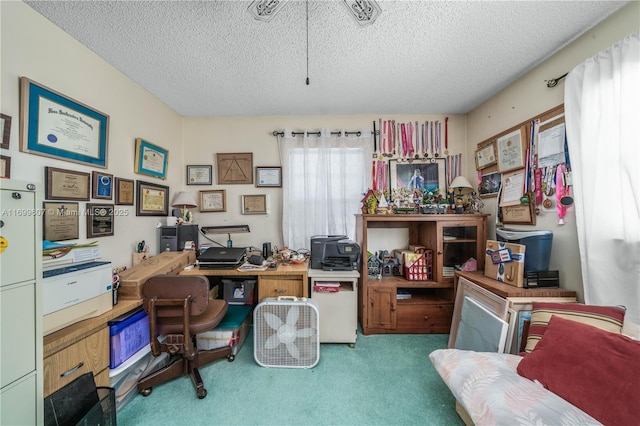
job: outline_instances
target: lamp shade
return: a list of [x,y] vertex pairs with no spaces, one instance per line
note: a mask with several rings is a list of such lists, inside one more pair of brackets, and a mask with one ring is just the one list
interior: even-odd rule
[[188,192],[184,191],[180,191],[176,196],[172,204],[172,207],[193,208],[198,206],[194,199],[192,195]]
[[473,192],[474,188],[464,176],[458,175],[449,186],[454,189],[455,193],[460,195],[464,194],[468,194]]

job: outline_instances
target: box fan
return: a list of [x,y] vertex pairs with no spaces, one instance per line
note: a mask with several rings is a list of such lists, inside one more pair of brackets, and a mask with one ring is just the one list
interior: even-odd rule
[[254,357],[257,363],[264,367],[305,368],[315,367],[319,360],[320,341],[319,336],[319,316],[316,302],[310,299],[284,296],[276,298],[266,298],[254,308]]

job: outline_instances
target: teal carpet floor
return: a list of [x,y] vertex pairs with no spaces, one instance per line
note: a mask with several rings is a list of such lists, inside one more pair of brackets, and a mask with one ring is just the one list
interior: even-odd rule
[[378,335],[364,336],[359,334],[354,349],[345,344],[321,344],[319,364],[310,369],[267,368],[259,366],[253,358],[253,340],[250,334],[233,362],[221,360],[200,368],[208,394],[205,399],[198,399],[190,379],[185,376],[155,387],[147,398],[139,394],[118,413],[117,422],[119,426],[148,425],[463,425],[454,408],[455,400],[428,360],[428,354],[435,349],[446,347],[448,335]]

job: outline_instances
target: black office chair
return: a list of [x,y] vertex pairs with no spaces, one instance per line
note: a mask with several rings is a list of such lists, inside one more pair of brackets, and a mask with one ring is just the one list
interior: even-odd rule
[[[147,397],[151,392],[152,387],[182,375],[189,375],[193,382],[199,399],[205,398],[207,393],[198,368],[216,360],[226,357],[230,361],[234,359],[229,346],[217,349],[199,351],[196,347],[195,335],[213,329],[223,318],[229,306],[225,300],[209,299],[209,282],[206,277],[193,275],[157,275],[146,281],[143,290],[143,307],[149,316],[151,348],[153,355],[157,357],[165,352],[171,354],[170,364],[140,379],[138,383],[138,391]],[[158,335],[167,336],[162,344],[158,338]]]

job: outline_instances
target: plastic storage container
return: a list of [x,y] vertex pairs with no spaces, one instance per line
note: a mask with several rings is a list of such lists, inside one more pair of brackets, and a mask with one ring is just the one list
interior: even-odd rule
[[110,368],[113,369],[117,367],[150,342],[149,329],[149,321],[147,313],[141,310],[134,314],[109,321],[110,343]]
[[230,305],[226,314],[222,321],[219,323],[217,327],[209,331],[196,335],[197,347],[204,350],[210,350],[222,347],[229,346],[232,348],[232,354],[237,355],[250,331],[251,311],[253,307],[244,305]]
[[552,246],[553,235],[552,231],[531,231],[507,229],[496,229],[497,240],[510,243],[520,244],[526,246],[525,255],[525,264],[524,269],[525,273],[533,271],[548,271]]
[[232,279],[222,279],[223,289],[223,295],[225,300],[230,304],[254,305],[255,297],[254,291],[257,280],[253,279],[236,280]]

